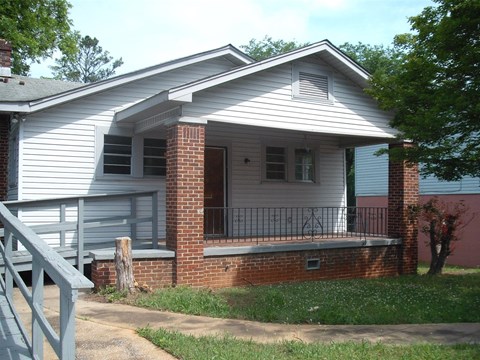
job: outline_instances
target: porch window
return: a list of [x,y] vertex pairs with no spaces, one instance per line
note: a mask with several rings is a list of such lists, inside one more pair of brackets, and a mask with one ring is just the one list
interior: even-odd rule
[[295,180],[297,181],[314,182],[314,152],[310,149],[303,149],[295,148]]
[[267,146],[265,150],[266,158],[265,166],[266,170],[266,180],[286,180],[286,167],[287,163],[286,148],[282,147],[277,147]]
[[144,150],[143,159],[143,175],[147,175],[166,176],[166,159],[165,155],[166,149],[166,140],[160,139],[151,139],[145,138],[144,143],[143,152]]
[[104,144],[103,151],[104,155],[103,160],[103,170],[104,174],[131,174],[132,152],[132,138],[126,136],[108,135],[104,135]]

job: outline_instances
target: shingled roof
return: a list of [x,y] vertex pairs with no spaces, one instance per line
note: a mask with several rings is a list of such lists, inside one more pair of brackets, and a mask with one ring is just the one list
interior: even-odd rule
[[49,79],[39,79],[23,76],[13,75],[10,77],[0,77],[0,102],[19,102],[37,100],[61,93],[85,85],[81,83],[71,82]]

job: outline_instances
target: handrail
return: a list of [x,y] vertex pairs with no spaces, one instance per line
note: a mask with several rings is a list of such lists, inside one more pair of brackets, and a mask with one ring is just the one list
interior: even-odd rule
[[[10,212],[4,204],[0,203],[0,219],[4,227],[4,243],[0,243],[0,251],[3,258],[5,270],[5,281],[0,275],[0,284],[3,288],[8,302],[33,358],[43,359],[43,339],[45,336],[59,358],[63,360],[75,359],[75,304],[79,290],[91,288],[95,285],[71,265],[53,249],[48,246],[35,232],[24,224]],[[44,275],[45,271],[60,289],[60,327],[59,334],[57,334],[43,312],[44,290]],[[32,287],[30,291],[17,270],[12,260],[14,239],[19,240],[32,256]],[[32,311],[32,333],[30,339],[15,307],[13,296],[13,286],[15,282]]]
[[[29,226],[38,234],[45,234],[58,233],[60,237],[60,247],[65,246],[65,235],[67,231],[74,231],[77,235],[77,268],[83,275],[84,269],[84,233],[85,229],[125,225],[130,225],[130,236],[134,241],[136,238],[136,226],[140,223],[151,222],[152,226],[152,248],[158,248],[158,191],[144,191],[142,192],[104,194],[98,194],[68,197],[33,200],[27,200],[7,201],[3,204],[11,211],[17,211],[32,208],[36,209],[49,206],[54,206],[58,207],[59,215],[59,221],[54,223]],[[123,199],[130,199],[130,213],[125,216],[115,216],[85,219],[85,206],[91,203],[115,200],[121,200]],[[141,218],[137,217],[136,204],[136,200],[143,197],[151,197],[152,208],[151,215]],[[76,207],[77,217],[75,221],[66,221],[67,204]]]

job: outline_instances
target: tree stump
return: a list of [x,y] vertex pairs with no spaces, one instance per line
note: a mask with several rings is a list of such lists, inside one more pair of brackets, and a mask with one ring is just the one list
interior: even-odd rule
[[135,292],[135,283],[133,273],[132,255],[131,244],[131,239],[128,237],[120,237],[115,239],[115,244],[116,248],[115,255],[116,283],[116,287],[117,291],[127,291],[131,294]]

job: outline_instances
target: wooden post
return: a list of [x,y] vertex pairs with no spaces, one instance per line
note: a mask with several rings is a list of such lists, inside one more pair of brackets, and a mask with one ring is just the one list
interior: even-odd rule
[[116,282],[116,287],[117,291],[123,291],[127,290],[130,294],[135,292],[135,283],[133,273],[131,241],[129,237],[120,237],[115,239],[115,243],[116,247],[115,256]]

